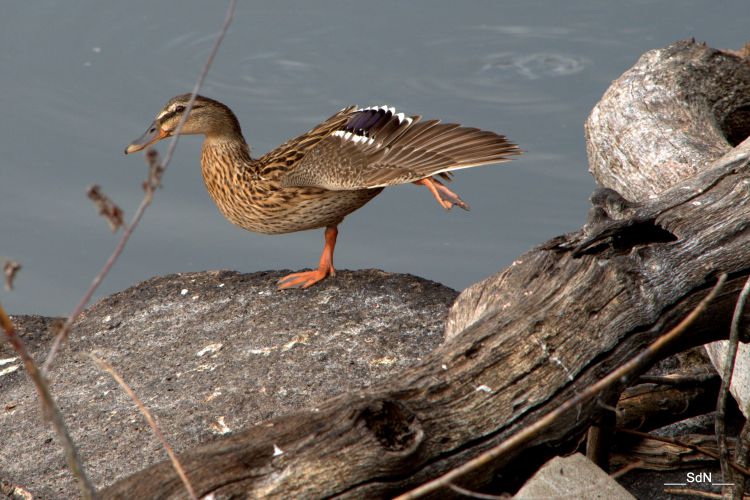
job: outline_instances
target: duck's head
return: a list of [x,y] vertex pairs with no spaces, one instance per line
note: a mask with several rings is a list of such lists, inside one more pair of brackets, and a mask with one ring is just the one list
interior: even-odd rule
[[[198,95],[180,132],[181,135],[194,134],[203,134],[207,136],[228,136],[241,137],[241,131],[239,123],[232,111],[225,105],[215,100]],[[126,154],[137,152],[158,141],[173,135],[189,103],[191,94],[184,94],[171,98],[159,112],[144,134],[125,149]]]

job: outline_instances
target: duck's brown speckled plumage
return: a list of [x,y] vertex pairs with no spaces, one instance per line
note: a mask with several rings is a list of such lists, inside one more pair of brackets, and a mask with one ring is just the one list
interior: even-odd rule
[[[198,96],[182,130],[182,134],[205,134],[201,162],[204,182],[212,198],[222,213],[234,224],[254,232],[276,234],[326,227],[326,246],[318,271],[297,273],[282,280],[282,287],[297,286],[306,287],[333,273],[332,257],[337,225],[350,213],[362,206],[390,185],[410,183],[426,185],[445,209],[454,205],[469,208],[461,199],[441,183],[438,177],[449,180],[451,171],[474,166],[506,161],[521,151],[503,136],[490,132],[432,120],[421,121],[421,117],[397,114],[393,108],[345,108],[308,132],[285,143],[256,160],[252,158],[238,121],[230,109],[218,101]],[[137,151],[172,134],[189,102],[188,94],[172,98],[158,115],[144,136],[130,145],[126,152]]]
[[203,144],[201,161],[203,178],[208,191],[216,204],[228,220],[245,229],[264,234],[278,234],[337,225],[350,213],[359,208],[382,191],[383,187],[376,188],[335,191],[313,186],[283,186],[284,179],[304,155],[322,139],[344,124],[347,117],[341,112],[304,136],[288,142],[258,159],[252,159],[244,141],[207,138]]

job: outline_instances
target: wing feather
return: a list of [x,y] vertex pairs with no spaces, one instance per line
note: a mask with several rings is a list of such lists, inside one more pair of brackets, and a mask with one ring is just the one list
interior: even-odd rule
[[502,135],[453,123],[444,124],[437,120],[421,120],[420,116],[406,117],[402,114],[396,114],[393,108],[380,107],[361,109],[348,108],[331,118],[309,133],[316,133],[316,141],[297,139],[297,144],[306,146],[303,157],[288,169],[281,186],[314,186],[332,190],[348,190],[374,188],[411,182],[435,175],[450,181],[450,171],[481,165],[504,162],[521,153],[517,146],[509,141]]

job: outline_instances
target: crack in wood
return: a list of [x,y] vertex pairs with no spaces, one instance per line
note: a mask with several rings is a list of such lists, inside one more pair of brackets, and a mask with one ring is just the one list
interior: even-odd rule
[[420,426],[416,415],[403,404],[394,400],[379,400],[371,403],[361,411],[357,418],[364,421],[366,427],[378,441],[384,449],[393,452],[409,452],[414,450],[420,443],[424,434]]

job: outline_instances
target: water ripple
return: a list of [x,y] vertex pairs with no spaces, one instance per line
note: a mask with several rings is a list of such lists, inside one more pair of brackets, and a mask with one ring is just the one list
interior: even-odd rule
[[571,29],[559,27],[529,26],[525,25],[480,25],[475,28],[482,31],[488,31],[505,35],[518,36],[522,36],[532,38],[558,38],[568,36],[572,33]]
[[541,52],[526,55],[507,53],[493,54],[486,57],[486,61],[478,72],[485,77],[496,78],[508,78],[512,72],[529,79],[550,78],[571,75],[582,71],[592,63],[585,58],[550,52]]

